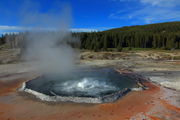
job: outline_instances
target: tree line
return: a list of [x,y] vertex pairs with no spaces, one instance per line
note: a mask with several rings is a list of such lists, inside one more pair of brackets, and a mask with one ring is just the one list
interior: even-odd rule
[[168,22],[170,23],[166,23],[152,24],[148,25],[134,26],[118,28],[100,32],[84,33],[73,33],[80,38],[81,42],[81,48],[83,49],[87,49],[97,51],[105,51],[109,49],[107,48],[114,48],[118,51],[121,51],[123,47],[136,48],[153,48],[168,49],[166,50],[173,49],[180,49],[180,22]]
[[[113,29],[105,31],[98,32],[94,32],[86,33],[88,32],[77,33],[73,32],[72,35],[73,37],[81,39],[80,40],[80,45],[75,45],[75,47],[80,47],[81,49],[85,49],[97,51],[107,51],[111,48],[112,48],[120,52],[123,48],[128,47],[129,49],[134,48],[154,48],[170,50],[171,49],[180,49],[180,22],[170,22],[168,23],[162,23],[145,25],[124,27],[120,28]],[[10,43],[11,48],[12,47],[21,47],[25,45],[24,42],[24,34],[27,34],[25,33],[21,33],[17,34],[7,34],[0,37],[0,45],[7,44],[5,43]]]

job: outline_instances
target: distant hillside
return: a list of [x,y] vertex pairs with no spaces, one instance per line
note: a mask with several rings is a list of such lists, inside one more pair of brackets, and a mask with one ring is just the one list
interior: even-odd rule
[[154,33],[169,32],[179,32],[180,30],[180,22],[169,22],[165,23],[160,23],[154,24],[142,25],[132,26],[128,26],[120,28],[116,28],[105,31],[108,32],[150,32]]
[[80,36],[81,42],[81,48],[86,49],[94,50],[95,51],[99,51],[103,50],[105,51],[109,48],[115,48],[118,50],[116,51],[121,51],[123,47],[136,48],[151,48],[170,49],[180,49],[180,22],[170,22],[166,23],[162,23],[145,25],[133,26],[118,28],[108,30],[100,32],[86,33],[78,33],[79,38]]
[[[180,22],[167,22],[169,23],[164,23],[152,24],[146,25],[132,26],[125,27],[112,29],[100,32],[82,33],[72,33],[73,36],[76,37],[80,38],[80,43],[81,43],[80,47],[81,49],[85,49],[97,51],[107,51],[112,48],[114,49],[112,50],[120,51],[125,47],[129,49],[134,48],[151,48],[156,49],[156,48],[160,49],[164,49],[168,50],[173,49],[180,49]],[[9,48],[24,48],[26,47],[25,36],[26,33],[20,33],[18,34],[7,34],[0,37],[0,49],[4,48],[2,47]],[[77,45],[72,45],[75,46],[79,46]]]

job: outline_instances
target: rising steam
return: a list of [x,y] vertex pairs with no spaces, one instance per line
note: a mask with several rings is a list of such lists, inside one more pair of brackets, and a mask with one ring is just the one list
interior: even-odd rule
[[21,13],[23,22],[22,22],[24,26],[26,26],[28,33],[27,31],[25,35],[26,43],[26,49],[24,53],[24,56],[26,60],[30,61],[34,61],[32,65],[34,66],[40,71],[47,73],[63,73],[71,71],[73,69],[76,56],[77,56],[77,52],[75,52],[73,48],[68,43],[76,41],[71,35],[69,28],[70,28],[71,20],[71,10],[69,6],[65,5],[59,12],[56,11],[55,13],[51,12],[40,13],[39,11],[35,9],[28,6],[24,7]]

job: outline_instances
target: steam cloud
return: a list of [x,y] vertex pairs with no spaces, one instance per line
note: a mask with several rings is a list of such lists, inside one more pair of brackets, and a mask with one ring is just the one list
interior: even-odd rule
[[34,66],[40,71],[44,73],[66,73],[72,70],[75,64],[77,54],[74,50],[68,43],[77,41],[77,39],[73,38],[71,35],[69,28],[70,28],[71,20],[71,10],[69,6],[65,5],[57,15],[57,10],[55,13],[51,12],[41,13],[30,5],[32,3],[28,3],[28,6],[26,4],[21,13],[23,26],[26,26],[27,30],[25,31],[28,31],[25,36],[26,42],[26,51],[24,52],[24,56],[26,60],[30,61],[34,61],[32,65]]

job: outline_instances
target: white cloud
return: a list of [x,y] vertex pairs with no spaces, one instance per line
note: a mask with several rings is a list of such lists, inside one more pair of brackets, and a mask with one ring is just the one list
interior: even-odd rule
[[25,28],[17,26],[14,26],[0,25],[0,35],[5,34],[12,33],[16,33],[21,31]]
[[[158,5],[163,4],[161,3],[167,0],[164,0],[140,0],[141,2],[145,4]],[[170,0],[168,0],[168,1],[172,1]]]
[[152,7],[146,7],[146,8],[139,10],[136,11],[130,14],[132,18],[138,18],[136,19],[146,22],[144,23],[149,23],[161,21],[173,21],[180,20],[180,11],[176,11],[172,10],[159,8],[155,7],[156,8]]
[[109,18],[113,19],[130,20],[136,23],[149,23],[165,21],[179,21],[180,19],[180,0],[137,0],[137,5],[139,5],[139,7],[133,10],[131,10],[135,7],[132,5],[131,8],[125,8],[127,9],[122,12],[119,12],[113,13],[109,15]]
[[23,28],[24,27],[12,26],[6,26],[0,25],[0,30],[22,30]]
[[[17,33],[24,30],[29,30],[33,28],[28,27],[30,28],[17,26],[12,26],[0,25],[0,34],[13,33]],[[74,28],[70,29],[70,31],[77,32],[91,32],[100,31],[98,29],[84,28]],[[51,30],[56,30],[52,28],[47,29],[49,28],[42,28],[44,31],[44,29]]]
[[171,7],[175,6],[179,4],[179,0],[140,0],[141,3],[145,4],[149,4],[154,6],[158,6]]
[[117,2],[126,2],[137,1],[135,0],[112,0],[110,1]]
[[71,32],[97,32],[99,30],[95,29],[83,28],[73,28],[69,30],[73,31]]

